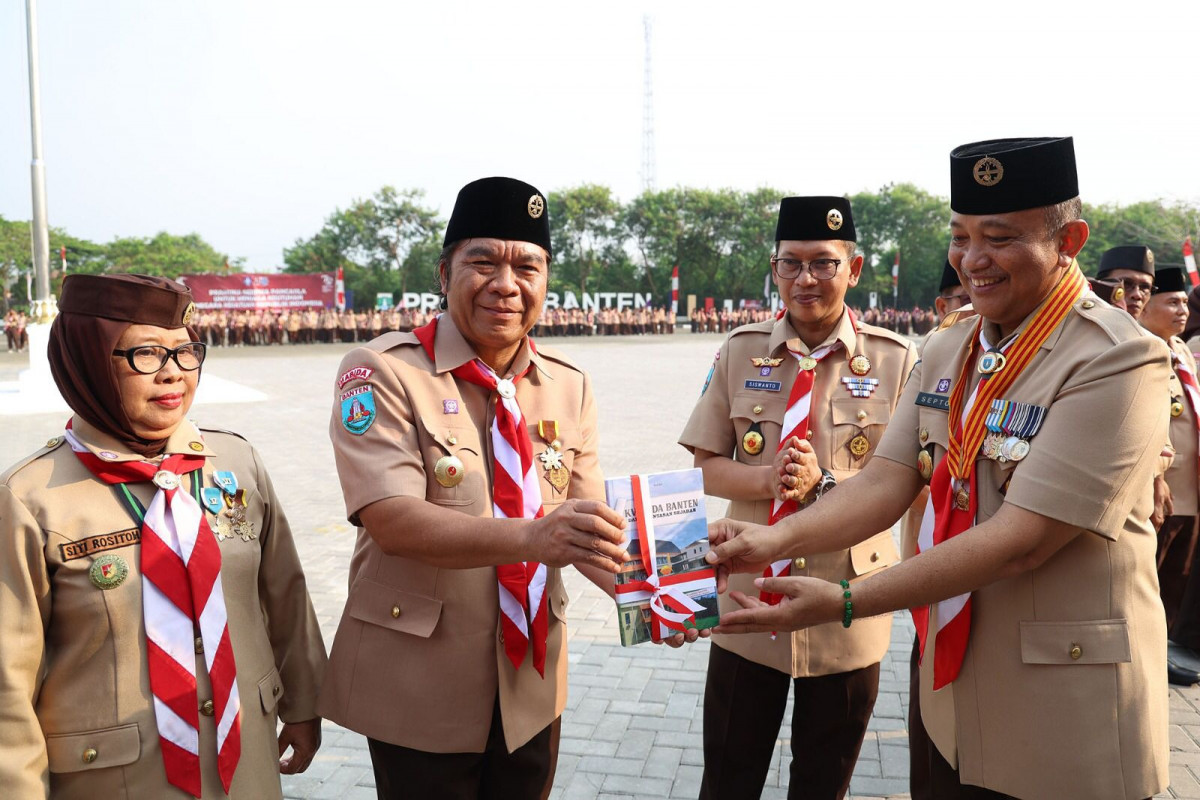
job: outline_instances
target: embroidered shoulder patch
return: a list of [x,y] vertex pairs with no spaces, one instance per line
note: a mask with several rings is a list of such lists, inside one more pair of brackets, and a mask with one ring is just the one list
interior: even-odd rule
[[349,381],[357,380],[364,381],[368,380],[375,370],[369,367],[360,366],[349,369],[338,378],[337,386],[340,391]]
[[372,387],[368,385],[352,389],[340,395],[340,414],[343,426],[350,432],[356,435],[362,435],[373,423],[376,416],[376,406]]

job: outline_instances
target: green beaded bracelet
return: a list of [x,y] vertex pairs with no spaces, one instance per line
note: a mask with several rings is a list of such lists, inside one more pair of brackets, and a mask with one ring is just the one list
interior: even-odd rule
[[843,579],[839,582],[843,590],[843,596],[845,600],[844,609],[844,614],[842,622],[844,628],[850,628],[853,614],[853,605],[851,601],[851,592],[849,588],[849,584],[847,580]]

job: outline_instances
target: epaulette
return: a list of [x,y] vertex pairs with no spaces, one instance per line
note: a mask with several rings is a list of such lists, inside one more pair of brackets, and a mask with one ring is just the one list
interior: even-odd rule
[[31,463],[61,447],[65,441],[65,437],[61,436],[55,436],[47,441],[45,445],[26,456],[10,466],[0,475],[0,483],[7,483],[9,479],[23,468]]
[[729,338],[739,335],[751,333],[761,333],[770,334],[773,330],[777,320],[772,319],[759,322],[746,324],[733,329],[729,334]]
[[381,353],[396,347],[411,345],[419,345],[420,342],[412,331],[403,332],[399,331],[394,331],[383,334],[368,342],[359,346]]
[[1073,305],[1072,310],[1080,316],[1099,326],[1111,339],[1114,344],[1124,341],[1132,337],[1148,336],[1152,338],[1160,338],[1141,327],[1127,312],[1116,308],[1093,296],[1085,295]]
[[906,336],[882,327],[863,323],[859,323],[859,332],[891,340],[905,347],[906,348],[914,344],[912,340]]
[[950,327],[965,319],[969,318],[975,315],[973,308],[969,303],[959,309],[949,313],[941,322],[936,330],[940,331]]
[[230,435],[248,442],[244,436],[236,432],[225,429],[209,428],[197,426],[200,431],[204,433],[217,433]]
[[539,345],[535,345],[537,356],[553,361],[569,368],[577,372],[583,373],[583,369],[555,347]]

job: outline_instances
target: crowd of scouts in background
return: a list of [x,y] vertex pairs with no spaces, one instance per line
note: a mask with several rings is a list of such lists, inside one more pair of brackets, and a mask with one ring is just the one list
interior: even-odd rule
[[26,331],[27,323],[27,316],[23,311],[9,310],[3,319],[6,342],[8,352],[23,352],[28,346],[28,336]]

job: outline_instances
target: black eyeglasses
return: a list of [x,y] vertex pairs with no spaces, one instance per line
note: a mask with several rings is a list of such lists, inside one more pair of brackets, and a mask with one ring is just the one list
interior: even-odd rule
[[1124,287],[1126,292],[1138,291],[1144,294],[1152,293],[1157,287],[1148,281],[1141,281],[1129,278],[1117,279]]
[[[788,258],[781,258],[773,256],[771,262],[774,271],[780,278],[790,280],[798,278],[805,268],[806,262]],[[823,258],[807,262],[807,269],[814,279],[825,281],[833,279],[842,260]]]
[[199,368],[205,359],[206,345],[199,342],[189,342],[173,349],[160,345],[144,345],[124,350],[113,350],[111,355],[123,357],[136,372],[143,374],[154,374],[163,368],[169,359],[173,359],[179,368],[185,371],[193,371]]

